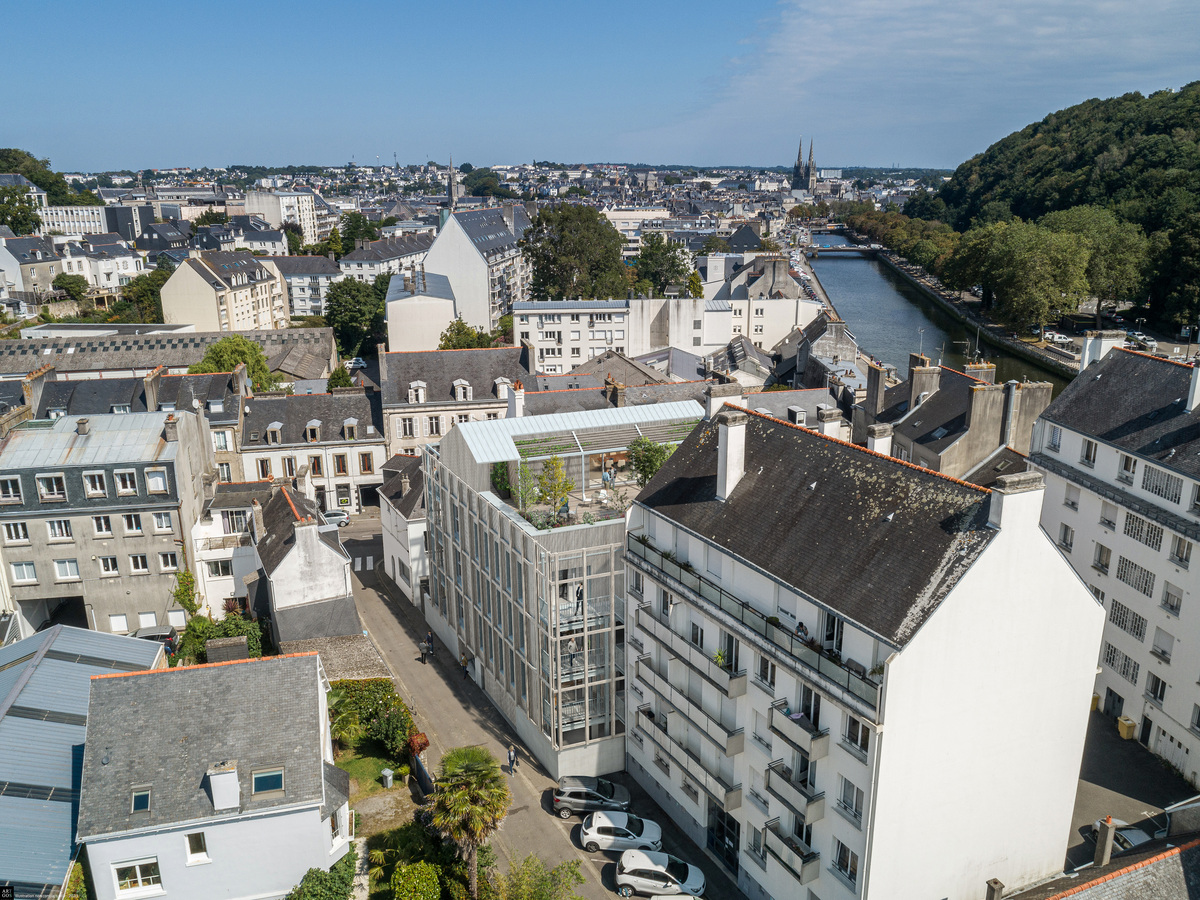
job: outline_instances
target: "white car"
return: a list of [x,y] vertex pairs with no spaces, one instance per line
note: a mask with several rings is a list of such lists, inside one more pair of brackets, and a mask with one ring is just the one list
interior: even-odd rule
[[322,513],[326,523],[343,527],[349,523],[350,517],[347,512],[340,510],[330,510]]
[[[1113,819],[1111,823],[1117,827],[1113,844],[1115,852],[1123,852],[1132,850],[1141,845],[1149,842],[1154,839],[1143,830],[1118,819]],[[1098,820],[1092,824],[1091,832],[1093,839],[1098,839],[1100,827],[1103,820]]]
[[627,850],[622,855],[618,864],[616,880],[618,894],[623,897],[630,897],[636,894],[652,896],[702,896],[705,889],[705,876],[700,869],[666,853],[635,850]]
[[607,812],[597,811],[584,818],[579,841],[589,853],[601,850],[624,850],[633,849],[657,851],[661,849],[661,827],[656,823],[628,813],[615,811]]

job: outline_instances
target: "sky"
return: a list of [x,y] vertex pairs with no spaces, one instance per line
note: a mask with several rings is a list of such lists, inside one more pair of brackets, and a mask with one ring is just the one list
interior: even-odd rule
[[63,172],[210,166],[447,161],[482,165],[533,161],[766,166],[792,164],[800,138],[814,141],[817,166],[953,167],[1013,131],[1084,99],[1180,87],[1200,78],[1200,2],[1189,0],[746,0],[734,4],[712,0],[610,0],[606,3],[349,0],[340,4],[308,0],[148,4],[60,0],[52,6],[17,4],[5,13],[6,40],[0,145],[27,149]]

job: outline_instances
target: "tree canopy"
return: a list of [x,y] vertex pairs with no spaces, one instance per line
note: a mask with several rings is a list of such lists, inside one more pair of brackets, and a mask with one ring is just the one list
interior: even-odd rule
[[156,323],[164,321],[160,291],[174,270],[169,267],[159,267],[150,272],[134,277],[120,289],[123,300],[134,305],[141,322]]
[[70,274],[63,272],[56,276],[52,283],[53,289],[65,291],[70,299],[79,302],[84,300],[88,287],[87,279],[80,275]]
[[680,246],[670,243],[661,233],[652,232],[643,236],[641,249],[635,261],[635,265],[638,279],[648,281],[660,295],[669,284],[684,282],[692,268],[690,259],[686,251]]
[[87,205],[102,205],[102,201],[94,194],[89,191],[75,191],[67,182],[62,174],[51,169],[49,159],[38,159],[26,151],[14,148],[0,149],[0,172],[20,174],[47,193],[47,205],[56,206]]
[[603,298],[623,295],[629,283],[621,255],[624,240],[621,235],[596,208],[577,205],[563,205],[538,211],[520,243],[523,254],[532,267],[531,293],[538,301],[581,298]]
[[438,350],[448,350],[482,348],[490,348],[493,344],[493,338],[489,333],[483,330],[469,325],[458,316],[452,321],[441,335]]
[[373,285],[350,278],[332,284],[327,295],[324,316],[328,325],[333,328],[340,347],[345,355],[358,355],[361,346],[369,336],[383,330],[384,305],[375,291]]
[[464,172],[463,186],[471,196],[491,196],[503,198],[516,198],[519,194],[506,186],[499,176],[489,168],[473,168],[467,169],[460,166],[460,171]]
[[245,363],[254,390],[259,391],[268,390],[276,384],[277,379],[269,370],[267,358],[259,344],[241,335],[232,334],[217,341],[210,345],[201,361],[191,366],[188,374],[230,372],[240,363]]
[[331,392],[335,388],[353,387],[352,377],[343,363],[333,370],[327,380],[326,391]]
[[653,477],[675,450],[675,445],[656,442],[643,436],[635,439],[629,444],[628,451],[631,465],[639,487],[644,487]]
[[727,253],[731,252],[731,248],[728,242],[716,234],[712,234],[705,239],[700,248],[698,255],[707,255],[713,253]]
[[343,215],[341,221],[341,235],[340,239],[344,245],[353,249],[357,240],[362,239],[370,241],[378,240],[379,236],[378,227],[359,212],[348,212]]
[[42,219],[36,211],[36,204],[25,188],[15,185],[0,187],[0,226],[7,226],[18,236],[31,234],[41,225]]
[[443,756],[432,803],[432,823],[445,837],[458,845],[467,863],[471,896],[478,899],[478,850],[499,827],[512,804],[512,796],[498,762],[488,749],[478,746],[453,748]]

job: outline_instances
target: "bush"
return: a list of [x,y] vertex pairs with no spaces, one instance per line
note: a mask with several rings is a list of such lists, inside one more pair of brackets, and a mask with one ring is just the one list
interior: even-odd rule
[[393,875],[390,884],[395,900],[438,900],[441,896],[440,876],[441,872],[439,867],[429,862],[421,861],[415,863],[398,867]]
[[334,682],[331,687],[339,693],[338,714],[356,725],[366,737],[380,742],[397,762],[407,758],[409,740],[416,731],[411,714],[403,700],[395,691],[391,679],[345,680]]
[[199,664],[207,661],[206,650],[207,641],[216,638],[246,636],[249,656],[255,658],[262,657],[263,641],[262,628],[258,622],[251,620],[239,613],[225,615],[220,621],[214,621],[206,616],[193,616],[189,621],[180,640],[178,656],[185,658],[189,657]]
[[349,900],[353,892],[353,884],[357,861],[357,852],[352,843],[345,855],[332,866],[328,872],[317,868],[310,868],[299,884],[287,894],[286,900]]
[[91,891],[87,872],[81,862],[75,861],[72,866],[63,896],[63,900],[88,900]]

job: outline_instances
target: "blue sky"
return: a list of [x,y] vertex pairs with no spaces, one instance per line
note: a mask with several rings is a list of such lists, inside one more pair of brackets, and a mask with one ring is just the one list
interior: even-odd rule
[[779,165],[793,162],[799,137],[815,138],[817,165],[954,166],[1015,129],[1083,99],[1180,86],[1200,77],[1200,1],[1180,0],[776,0],[573,3],[377,2],[316,3],[311,0],[148,4],[62,0],[52,6],[20,3],[5,13],[7,40],[0,144],[28,149],[66,171],[194,165],[321,163],[446,160],[480,164],[529,161]]

